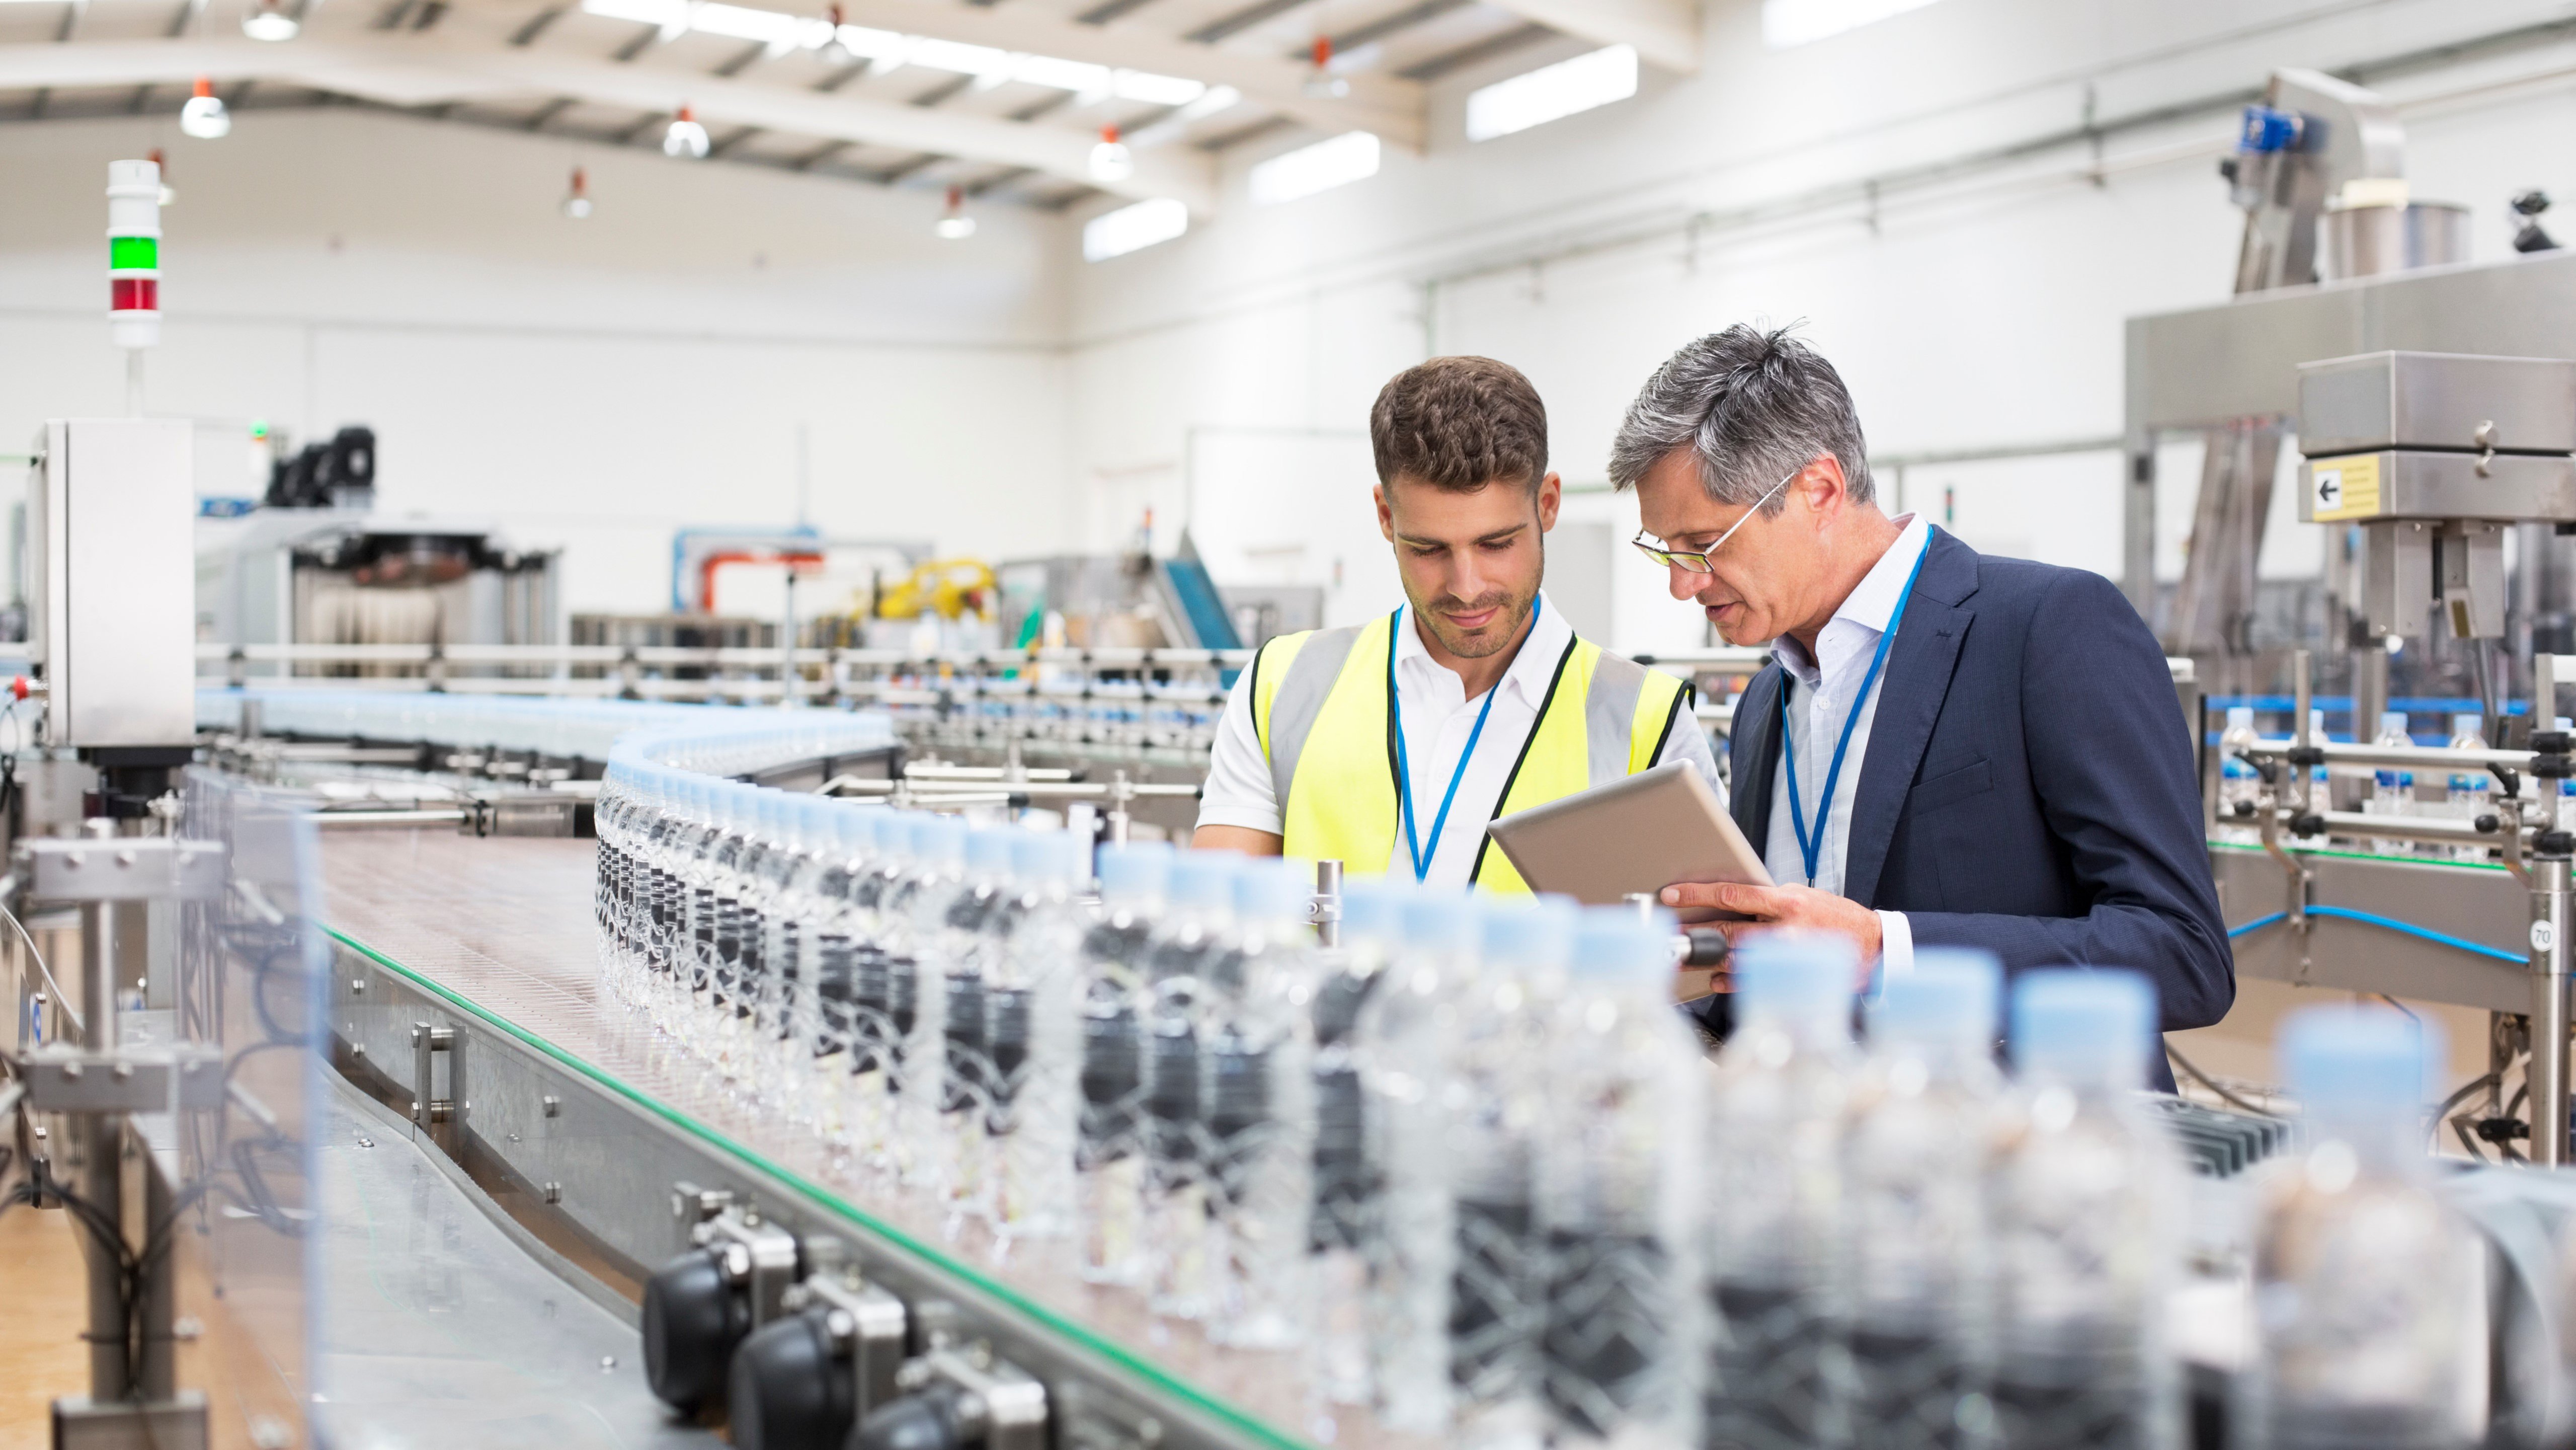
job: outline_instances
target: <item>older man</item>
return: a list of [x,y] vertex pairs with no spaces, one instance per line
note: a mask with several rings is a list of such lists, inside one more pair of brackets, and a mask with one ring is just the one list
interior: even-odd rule
[[2157,641],[2115,586],[2092,572],[1982,555],[1914,514],[1890,519],[1875,499],[1860,423],[1841,379],[1826,359],[1785,333],[1737,326],[1687,345],[1647,381],[1613,444],[1612,481],[1639,494],[1646,552],[1667,568],[1673,597],[1695,602],[1730,643],[1771,642],[1773,656],[1740,697],[1731,734],[1732,811],[1780,886],[1686,885],[1666,890],[1665,901],[1846,934],[1893,972],[1907,969],[1918,944],[1988,948],[2011,970],[2062,965],[2137,968],[2157,982],[2166,1030],[2211,1024],[2233,1001],[2232,961],[2207,860],[2192,749]]

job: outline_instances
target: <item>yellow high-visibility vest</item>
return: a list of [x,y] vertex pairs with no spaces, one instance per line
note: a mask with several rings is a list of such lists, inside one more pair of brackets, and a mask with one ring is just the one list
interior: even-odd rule
[[[1388,691],[1398,612],[1360,626],[1298,633],[1274,637],[1255,655],[1251,685],[1255,724],[1282,811],[1284,855],[1340,860],[1349,875],[1383,874],[1401,829],[1395,743]],[[1674,730],[1697,728],[1686,682],[1575,638],[1559,656],[1535,722],[1488,821],[1645,770],[1653,764]],[[1481,844],[1469,880],[1491,891],[1527,893],[1531,889],[1488,837]]]

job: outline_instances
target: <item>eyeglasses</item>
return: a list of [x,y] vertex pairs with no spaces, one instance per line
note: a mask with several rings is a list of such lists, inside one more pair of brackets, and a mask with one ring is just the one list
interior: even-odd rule
[[1668,550],[1648,542],[1649,537],[1642,528],[1631,542],[1633,547],[1663,566],[1704,574],[1714,573],[1711,558],[1733,534],[1758,514],[1770,500],[1805,471],[1807,464],[1802,463],[1767,492],[1713,543],[1706,550],[1692,551]]

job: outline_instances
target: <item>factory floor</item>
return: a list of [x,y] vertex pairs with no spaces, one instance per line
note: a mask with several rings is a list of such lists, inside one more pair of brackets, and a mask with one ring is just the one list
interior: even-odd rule
[[[22,1205],[0,1214],[0,1323],[0,1447],[36,1447],[51,1444],[50,1404],[59,1396],[86,1391],[90,1372],[85,1343],[87,1292],[85,1262],[73,1220],[61,1210],[31,1210]],[[211,1450],[254,1450],[246,1417],[225,1388],[225,1376],[208,1373],[208,1353],[201,1344],[185,1344],[179,1351],[177,1378],[180,1384],[208,1391]],[[206,1281],[183,1239],[180,1254],[180,1312],[207,1322],[216,1312],[208,1299]]]
[[0,1214],[0,1294],[9,1310],[0,1316],[0,1445],[42,1445],[49,1434],[49,1406],[54,1396],[87,1383],[89,1356],[78,1336],[85,1327],[86,1290],[83,1263],[70,1218],[61,1212],[33,1211],[21,1206]]

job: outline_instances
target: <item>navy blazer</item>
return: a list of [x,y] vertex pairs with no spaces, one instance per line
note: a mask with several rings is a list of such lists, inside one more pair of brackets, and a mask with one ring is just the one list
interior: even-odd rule
[[[2098,573],[1984,555],[1937,528],[1892,645],[1853,801],[1844,895],[1868,907],[1906,913],[1916,946],[1965,945],[1995,952],[2009,975],[2031,967],[2131,967],[2148,975],[2158,990],[2163,1031],[2216,1023],[2233,1001],[2233,961],[2208,860],[2195,755],[2160,646],[2124,595]],[[1782,671],[1775,660],[1753,678],[1738,701],[1730,741],[1733,817],[1759,850],[1768,839],[1779,755]],[[2157,1053],[2150,1077],[2169,1088],[2170,1070]]]

